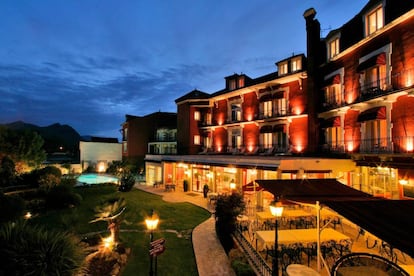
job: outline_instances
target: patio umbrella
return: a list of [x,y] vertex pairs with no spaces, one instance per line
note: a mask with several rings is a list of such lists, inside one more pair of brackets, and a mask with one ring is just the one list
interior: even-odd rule
[[242,186],[242,189],[243,193],[252,193],[264,190],[263,188],[258,185],[255,181],[253,181],[246,184],[247,185]]

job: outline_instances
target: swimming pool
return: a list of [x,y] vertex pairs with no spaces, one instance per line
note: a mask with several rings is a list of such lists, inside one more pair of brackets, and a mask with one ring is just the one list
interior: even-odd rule
[[79,186],[87,184],[96,184],[111,183],[118,184],[118,178],[114,176],[109,175],[92,173],[87,173],[89,174],[84,174],[80,175],[77,179],[78,182],[77,186]]

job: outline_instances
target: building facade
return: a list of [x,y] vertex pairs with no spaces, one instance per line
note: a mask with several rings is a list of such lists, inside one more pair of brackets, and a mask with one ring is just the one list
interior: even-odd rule
[[144,158],[147,153],[154,154],[177,154],[176,135],[177,129],[177,114],[169,112],[157,112],[142,116],[126,115],[126,119],[122,126],[122,156],[124,160],[128,160],[135,163],[139,166],[144,166]]
[[88,137],[82,137],[79,143],[80,157],[80,162],[82,171],[89,169],[93,171],[100,172],[105,172],[112,161],[122,161],[122,144],[119,143],[117,138]]
[[255,179],[336,178],[344,184],[374,195],[394,199],[414,196],[414,140],[414,109],[410,108],[414,101],[414,2],[402,0],[376,1],[371,0],[355,17],[338,29],[332,31],[324,38],[320,37],[320,27],[314,8],[304,12],[307,35],[307,54],[294,55],[276,63],[277,71],[257,78],[251,78],[244,74],[235,74],[225,78],[225,88],[211,94],[195,90],[177,99],[177,156],[147,156],[148,164],[157,164],[159,170],[156,175],[147,175],[148,185],[152,185],[151,181],[175,183],[180,187],[184,180],[190,181],[191,190],[199,192],[205,183],[215,192],[225,191],[233,181],[238,189],[242,190]]

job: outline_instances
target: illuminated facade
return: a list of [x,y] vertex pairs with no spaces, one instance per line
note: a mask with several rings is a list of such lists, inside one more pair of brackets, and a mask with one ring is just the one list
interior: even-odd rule
[[389,198],[414,197],[414,107],[414,11],[414,2],[405,0],[371,1],[355,17],[338,29],[332,31],[324,38],[320,37],[321,29],[314,8],[304,12],[307,34],[307,55],[295,55],[276,63],[278,71],[253,79],[244,74],[235,74],[225,78],[225,88],[211,94],[195,90],[177,99],[177,156],[161,157],[147,156],[148,164],[158,169],[157,174],[147,173],[148,184],[155,182],[175,183],[180,187],[183,180],[188,180],[192,191],[201,191],[203,185],[208,184],[213,191],[221,192],[229,189],[229,183],[235,182],[237,189],[241,190],[254,179],[335,178],[345,184],[372,194]]
[[88,137],[83,137],[79,143],[80,157],[80,163],[83,171],[87,170],[90,166],[94,171],[102,173],[106,171],[110,163],[114,161],[122,161],[122,144],[119,143],[117,138]]

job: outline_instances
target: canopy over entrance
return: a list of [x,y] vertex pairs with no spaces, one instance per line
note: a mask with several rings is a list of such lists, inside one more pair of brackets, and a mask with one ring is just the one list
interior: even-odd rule
[[412,215],[414,208],[414,200],[389,200],[375,197],[347,186],[339,182],[335,179],[306,179],[302,180],[255,180],[259,185],[276,197],[297,202],[314,204],[318,202],[323,206],[327,206],[342,216],[395,247],[408,254],[414,257],[414,218]]

